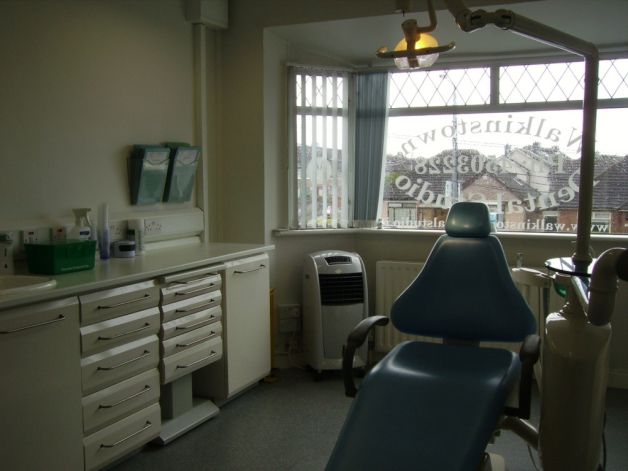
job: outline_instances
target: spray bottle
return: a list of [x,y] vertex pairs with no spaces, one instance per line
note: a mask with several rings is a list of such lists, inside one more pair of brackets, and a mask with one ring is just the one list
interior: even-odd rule
[[92,239],[93,231],[92,225],[89,219],[88,214],[91,210],[91,208],[76,208],[72,210],[74,214],[75,218],[75,224],[68,233],[68,239],[88,240]]

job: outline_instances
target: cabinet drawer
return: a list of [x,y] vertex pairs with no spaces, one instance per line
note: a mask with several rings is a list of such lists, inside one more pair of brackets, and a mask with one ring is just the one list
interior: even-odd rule
[[112,462],[153,439],[160,433],[161,423],[161,414],[159,404],[154,404],[131,415],[83,439],[84,450],[85,468],[88,471],[100,468]]
[[207,274],[193,278],[174,281],[166,285],[161,288],[161,303],[165,305],[173,302],[177,302],[188,298],[218,290],[221,288],[222,283],[221,276],[217,274]]
[[64,300],[33,304],[4,311],[0,311],[0,338],[11,339],[30,338],[31,335],[40,335],[72,322],[76,322],[78,315],[78,309],[76,298],[70,298]]
[[122,418],[159,400],[159,373],[157,369],[152,369],[92,394],[82,399],[83,413],[83,426],[85,434],[91,433]]
[[144,338],[92,355],[81,360],[83,393],[88,394],[144,371],[155,367],[159,360],[159,340],[155,335]]
[[83,355],[90,354],[144,337],[159,333],[160,324],[160,313],[157,307],[148,309],[137,312],[112,319],[81,327],[81,347]]
[[139,283],[79,296],[81,311],[81,324],[85,325],[121,316],[122,315],[157,306],[159,301],[159,290],[154,281],[147,281]]
[[195,312],[208,309],[216,306],[220,306],[222,298],[222,295],[220,291],[215,291],[177,302],[161,306],[162,316],[162,321],[166,322],[189,315]]
[[193,347],[203,342],[208,341],[221,336],[222,330],[222,322],[217,322],[201,327],[167,340],[161,342],[161,346],[162,358],[182,351],[188,348]]
[[222,316],[221,306],[216,306],[211,308],[200,311],[162,324],[161,333],[162,340],[166,340],[168,339],[220,320]]
[[221,358],[222,356],[222,339],[218,337],[170,356],[162,359],[160,363],[161,377],[162,385],[181,377],[188,374]]

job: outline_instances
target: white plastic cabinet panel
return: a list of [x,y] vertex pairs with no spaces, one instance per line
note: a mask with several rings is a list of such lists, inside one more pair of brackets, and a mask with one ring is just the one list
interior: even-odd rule
[[223,331],[224,354],[221,360],[195,373],[194,387],[197,394],[219,400],[227,399],[257,382],[269,373],[271,368],[270,347],[270,326],[269,279],[268,256],[264,254],[226,263],[223,285],[224,296]]
[[162,357],[166,357],[202,343],[221,336],[222,330],[222,326],[221,322],[215,322],[167,340],[162,341],[161,353]]
[[221,291],[211,291],[213,292],[203,294],[180,301],[161,306],[162,316],[162,322],[168,322],[180,318],[199,311],[209,309],[216,306],[220,306],[222,299]]
[[164,358],[161,361],[161,375],[162,384],[165,384],[199,369],[200,368],[216,361],[222,357],[222,339],[218,337]]
[[2,381],[0,392],[0,468],[8,470],[82,470],[82,451],[80,446],[82,435],[81,412],[81,375],[79,361],[79,311],[77,298],[36,304],[0,312],[0,377]]
[[158,333],[160,328],[160,313],[157,307],[147,309],[115,318],[81,327],[81,345],[83,355],[87,355],[135,340],[139,338],[149,336]]
[[222,316],[222,312],[220,306],[216,306],[209,309],[203,310],[175,320],[163,323],[161,331],[161,337],[164,341],[173,337],[220,320]]
[[159,290],[154,281],[147,281],[79,296],[81,307],[81,324],[86,325],[105,320],[110,319],[141,310],[157,306],[159,302]]
[[233,262],[227,263],[226,275],[226,300],[225,309],[228,313],[226,323],[226,343],[228,351],[228,365],[227,374],[229,385],[229,395],[234,394],[269,374],[271,367],[270,348],[269,279],[268,256],[265,254]]
[[92,355],[81,360],[83,394],[89,394],[101,388],[106,387],[144,371],[156,367],[159,360],[159,339],[153,335],[108,350],[104,352]]
[[83,439],[84,448],[85,468],[88,471],[101,468],[155,438],[159,433],[161,426],[161,412],[158,404],[154,404],[131,415],[91,435],[87,436]]
[[82,399],[83,411],[83,425],[85,433],[90,433],[151,404],[159,401],[159,373],[156,368],[145,372],[87,396]]

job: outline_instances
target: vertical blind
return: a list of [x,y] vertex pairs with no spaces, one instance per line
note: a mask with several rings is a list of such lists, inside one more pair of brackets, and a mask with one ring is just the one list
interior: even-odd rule
[[289,70],[290,86],[289,104],[291,108],[290,138],[294,164],[292,181],[297,183],[292,192],[297,195],[296,199],[297,203],[292,212],[298,228],[340,228],[348,226],[348,205],[349,139],[348,128],[349,106],[349,73],[343,71],[291,66]]

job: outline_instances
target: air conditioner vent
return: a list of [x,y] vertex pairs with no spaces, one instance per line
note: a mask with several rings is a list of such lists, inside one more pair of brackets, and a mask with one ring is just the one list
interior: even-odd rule
[[319,280],[322,305],[339,305],[364,303],[364,285],[362,273],[351,273],[349,274],[319,274]]
[[350,264],[351,262],[351,257],[345,256],[328,256],[330,257],[325,257],[325,260],[328,265],[343,264]]

